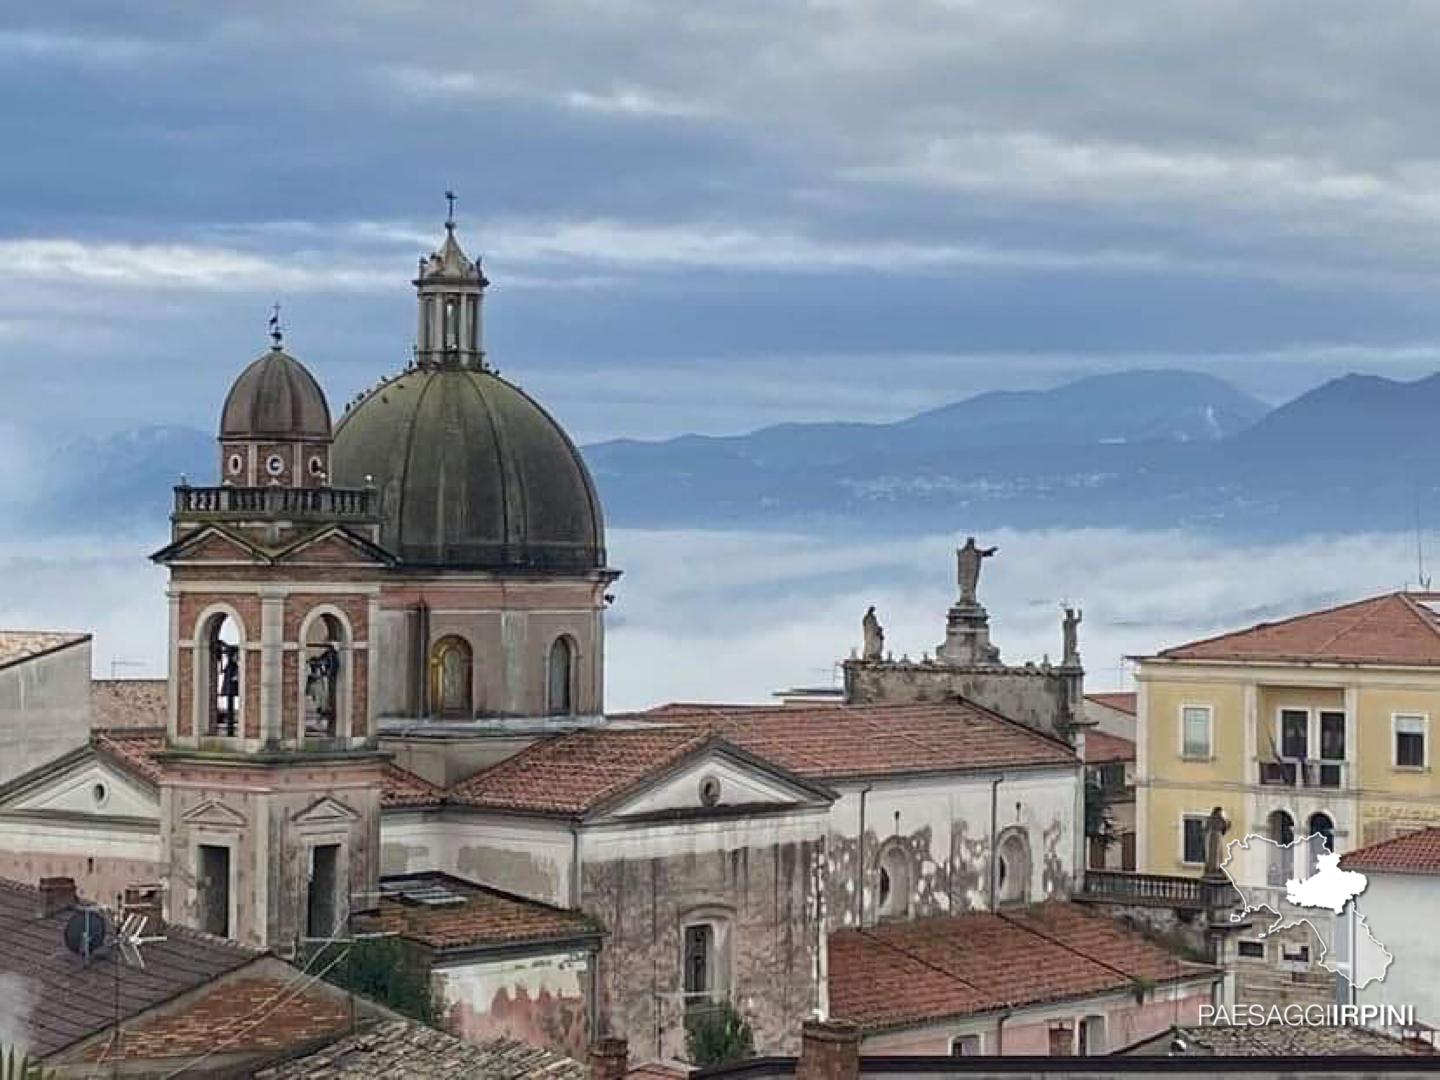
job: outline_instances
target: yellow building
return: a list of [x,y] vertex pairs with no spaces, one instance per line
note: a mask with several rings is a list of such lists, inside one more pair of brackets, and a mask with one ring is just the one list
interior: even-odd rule
[[[1440,594],[1399,592],[1252,627],[1138,658],[1137,839],[1139,870],[1154,874],[1200,874],[1205,860],[1204,818],[1218,805],[1232,825],[1226,841],[1258,834],[1279,844],[1249,843],[1227,868],[1253,894],[1249,901],[1283,911],[1286,879],[1306,875],[1323,844],[1340,853],[1424,824],[1440,823],[1440,786],[1432,769],[1431,716],[1440,717]],[[1288,953],[1269,958],[1299,962],[1319,958]],[[1259,945],[1251,941],[1247,955],[1259,957]]]

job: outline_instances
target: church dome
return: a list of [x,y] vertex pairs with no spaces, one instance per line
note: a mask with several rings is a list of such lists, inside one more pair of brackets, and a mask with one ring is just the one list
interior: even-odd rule
[[332,437],[329,407],[319,384],[302,364],[276,345],[249,365],[234,382],[226,398],[221,414],[220,435],[221,440],[310,440],[326,442]]
[[381,543],[407,565],[449,569],[577,570],[605,566],[602,512],[589,471],[566,432],[536,401],[486,367],[449,363],[417,366],[378,385],[344,415],[336,427],[332,458],[334,482],[345,487],[375,486],[382,516]]

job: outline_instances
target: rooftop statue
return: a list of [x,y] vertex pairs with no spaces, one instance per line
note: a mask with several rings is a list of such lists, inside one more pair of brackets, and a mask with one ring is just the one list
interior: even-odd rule
[[884,631],[875,613],[875,608],[872,604],[867,610],[862,620],[863,643],[862,652],[862,659],[866,661],[879,661],[883,658],[884,650]]
[[960,589],[959,604],[973,606],[977,604],[976,591],[983,560],[994,555],[998,551],[998,547],[978,548],[973,536],[967,538],[965,546],[957,550],[957,576]]

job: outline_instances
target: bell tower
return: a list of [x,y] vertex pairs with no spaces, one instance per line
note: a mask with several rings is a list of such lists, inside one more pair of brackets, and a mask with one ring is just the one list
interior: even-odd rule
[[272,318],[273,346],[240,374],[225,401],[220,427],[221,477],[216,485],[176,487],[171,542],[151,558],[169,569],[169,693],[166,749],[160,753],[161,835],[170,920],[245,943],[288,953],[309,938],[322,940],[344,932],[350,912],[370,906],[378,888],[380,780],[385,757],[376,750],[371,642],[387,555],[377,544],[379,521],[372,489],[332,487],[328,474],[331,417],[321,388],[300,362],[281,349],[278,326]]

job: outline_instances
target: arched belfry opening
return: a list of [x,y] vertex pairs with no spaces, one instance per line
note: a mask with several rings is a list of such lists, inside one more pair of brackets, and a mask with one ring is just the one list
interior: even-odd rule
[[547,659],[547,711],[549,715],[570,715],[574,713],[574,687],[576,650],[573,642],[568,636],[562,635],[554,640],[550,647]]
[[241,682],[243,656],[242,639],[239,626],[234,617],[225,612],[217,612],[206,619],[200,639],[203,643],[200,693],[197,699],[201,708],[200,729],[203,735],[234,737],[242,733],[243,692]]

